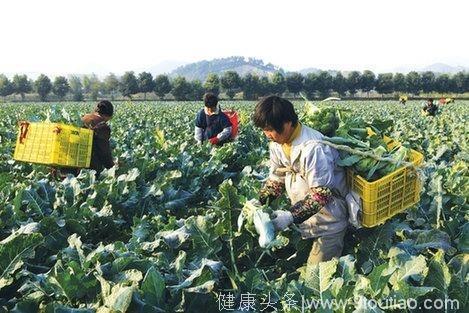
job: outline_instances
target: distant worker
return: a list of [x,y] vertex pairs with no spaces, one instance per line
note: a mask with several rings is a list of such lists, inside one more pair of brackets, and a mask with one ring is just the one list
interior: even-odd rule
[[408,100],[408,97],[406,96],[400,96],[399,101],[401,104],[405,105],[407,100]]
[[436,115],[438,110],[438,106],[433,103],[433,98],[429,98],[426,103],[424,107],[422,109],[422,113],[425,115],[431,116],[435,116]]
[[229,118],[221,110],[218,104],[218,97],[213,93],[209,92],[204,95],[203,99],[205,107],[198,112],[195,121],[195,132],[194,137],[199,144],[207,140],[213,145],[221,145],[231,139],[232,131],[232,124]]
[[[103,100],[98,102],[93,112],[85,115],[81,118],[84,127],[93,130],[93,140],[90,165],[90,169],[96,170],[98,176],[104,168],[108,169],[113,167],[114,165],[110,143],[111,130],[107,122],[112,118],[114,109],[112,103],[107,100]],[[52,175],[61,179],[65,178],[67,174],[78,176],[80,169],[76,168],[52,168]]]
[[445,98],[443,97],[439,99],[439,105],[443,105],[447,104],[454,103],[454,98]]

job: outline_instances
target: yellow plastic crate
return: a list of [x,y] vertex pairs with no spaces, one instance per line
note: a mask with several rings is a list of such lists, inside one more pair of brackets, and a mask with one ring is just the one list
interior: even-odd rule
[[20,161],[56,166],[69,167],[86,168],[90,166],[93,136],[93,131],[89,129],[77,127],[59,123],[38,123],[20,122],[20,130],[17,139],[14,155],[14,159]]
[[[393,216],[399,213],[416,203],[420,200],[421,182],[414,168],[408,166],[400,168],[393,172],[373,182],[369,182],[359,175],[354,174],[352,170],[347,170],[347,176],[349,185],[360,197],[362,201],[362,218],[361,222],[364,227],[372,227],[382,223]],[[411,150],[411,161],[415,167],[419,165],[423,162],[423,155],[415,150]],[[401,144],[388,137],[384,136],[384,140],[390,149]]]

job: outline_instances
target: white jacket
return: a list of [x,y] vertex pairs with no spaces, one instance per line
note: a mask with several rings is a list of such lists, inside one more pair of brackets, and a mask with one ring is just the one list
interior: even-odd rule
[[312,128],[302,125],[300,135],[292,142],[291,153],[291,160],[286,156],[280,144],[274,142],[270,142],[270,179],[284,183],[292,205],[299,201],[304,199],[311,187],[327,187],[333,191],[333,196],[331,201],[317,213],[299,225],[303,238],[309,238],[338,233],[347,227],[348,220],[346,203],[344,199],[348,191],[344,169],[336,165],[339,155],[336,150],[326,145],[316,142],[323,139],[323,135]]

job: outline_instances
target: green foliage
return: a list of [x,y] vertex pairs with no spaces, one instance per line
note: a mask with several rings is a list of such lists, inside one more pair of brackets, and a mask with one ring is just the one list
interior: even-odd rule
[[434,87],[435,81],[435,75],[433,72],[429,71],[428,71],[421,74],[421,80],[422,90],[424,93],[428,93],[434,90],[435,86]]
[[272,93],[275,94],[280,95],[280,96],[285,92],[287,88],[286,81],[284,75],[280,72],[275,72],[272,76],[271,80],[272,82]]
[[408,73],[405,77],[406,83],[406,91],[413,94],[417,95],[421,92],[422,84],[420,76],[417,72],[413,71]]
[[318,90],[321,97],[321,98],[325,98],[328,97],[333,86],[333,78],[329,72],[325,71],[320,71],[318,75]]
[[343,75],[342,73],[338,72],[334,78],[333,79],[332,85],[334,90],[341,96],[343,96],[345,95],[347,90],[348,90],[347,80]]
[[162,74],[155,77],[155,94],[161,99],[163,99],[165,95],[169,93],[171,91],[172,87],[170,82],[168,76]]
[[145,93],[144,94],[144,99],[146,99],[146,93],[151,92],[155,89],[155,82],[154,82],[152,74],[147,72],[141,72],[138,77],[138,86],[139,92]]
[[305,92],[308,99],[313,99],[318,91],[319,91],[320,87],[318,75],[315,73],[308,73],[305,78],[304,82],[303,91]]
[[58,96],[61,101],[66,95],[69,92],[70,88],[69,84],[66,78],[62,76],[59,76],[55,78],[52,88],[53,93]]
[[205,81],[203,86],[206,92],[211,92],[217,95],[219,94],[220,90],[220,80],[217,74],[212,73],[208,75]]
[[80,78],[77,76],[70,76],[68,82],[69,80],[70,92],[72,93],[72,97],[73,101],[82,101],[84,97],[83,92],[83,85]]
[[453,91],[457,93],[463,93],[469,90],[469,74],[465,74],[464,72],[459,72],[452,77],[453,84],[452,82],[453,87]]
[[90,94],[90,98],[93,100],[97,100],[98,95],[99,93],[103,88],[103,86],[97,75],[93,74],[89,75],[85,75],[82,80],[83,89],[86,94]]
[[31,82],[26,75],[14,75],[12,83],[13,83],[14,93],[16,94],[20,94],[22,99],[24,99],[25,92],[26,93],[28,93],[32,91],[32,84]]
[[249,73],[244,77],[243,78],[242,82],[243,88],[243,95],[244,99],[249,100],[255,100],[259,96],[260,84],[259,78],[258,76],[254,74]]
[[173,80],[172,84],[172,88],[171,92],[173,96],[174,96],[176,100],[189,100],[191,96],[192,91],[191,84],[183,77],[178,77]]
[[401,73],[396,73],[393,78],[394,91],[399,92],[406,92],[407,90],[407,84],[405,75]]
[[[461,101],[443,106],[439,115],[432,119],[420,116],[420,102],[409,100],[404,108],[394,101],[346,101],[327,103],[329,108],[346,113],[353,123],[339,125],[338,135],[349,134],[358,141],[364,133],[353,128],[358,125],[371,125],[410,148],[419,150],[426,155],[422,170],[423,188],[419,204],[375,228],[350,231],[346,234],[343,257],[303,269],[311,245],[292,229],[277,233],[272,248],[260,248],[257,229],[246,220],[238,233],[237,219],[246,200],[256,198],[263,179],[268,175],[268,142],[249,120],[254,102],[227,102],[240,113],[241,120],[239,139],[218,148],[193,144],[193,119],[201,103],[164,102],[116,103],[116,112],[112,122],[113,154],[120,164],[96,177],[93,171],[83,169],[79,176],[57,181],[50,176],[48,167],[13,161],[12,156],[16,140],[18,120],[38,120],[69,121],[89,111],[93,103],[66,103],[60,106],[41,103],[2,104],[3,117],[0,124],[0,235],[1,310],[15,312],[164,312],[218,311],[218,295],[232,292],[238,306],[241,294],[256,293],[258,311],[262,294],[270,294],[278,311],[301,312],[301,307],[289,307],[285,294],[292,294],[294,299],[301,301],[301,296],[311,300],[341,299],[345,300],[361,299],[360,303],[335,310],[341,312],[367,311],[366,301],[415,298],[420,306],[425,299],[458,299],[461,313],[467,309],[468,238],[467,203],[469,169],[467,162],[467,134],[468,102]],[[264,211],[286,208],[291,204],[282,196]],[[400,311],[395,308],[381,308],[375,311]],[[295,108],[303,109],[303,102],[295,102]],[[384,116],[394,123],[377,121]],[[380,145],[376,138],[370,144]]]
[[[192,85],[196,80],[203,81],[204,90],[217,93],[224,92],[229,99],[233,99],[238,92],[243,91],[243,98],[247,100],[254,100],[261,96],[272,94],[282,94],[287,91],[297,97],[302,90],[309,98],[327,98],[331,92],[336,92],[341,98],[348,93],[353,96],[360,90],[368,93],[373,90],[383,95],[394,93],[412,93],[417,95],[422,91],[426,93],[439,93],[446,97],[448,93],[457,93],[461,94],[469,91],[469,74],[462,72],[453,75],[437,74],[428,71],[421,74],[412,72],[406,75],[399,73],[380,73],[377,78],[371,71],[364,71],[363,75],[356,71],[350,72],[346,79],[341,72],[329,71],[317,71],[309,73],[305,77],[299,73],[286,73],[268,64],[265,71],[248,71],[245,75],[246,69],[241,68],[235,71],[231,69],[221,71],[221,77],[214,72],[203,76],[205,80],[194,79],[190,74],[183,76]],[[111,73],[101,81],[95,74],[84,75],[82,79],[73,76],[68,78],[73,101],[80,101],[85,99],[97,100],[98,96],[114,99],[121,96],[129,97],[142,91],[145,100],[148,92],[154,92],[161,99],[165,98],[173,89],[168,75],[159,75],[153,81],[150,73],[142,72],[139,77],[129,76],[127,72],[121,79],[128,80],[123,86],[115,74]],[[12,94],[19,94],[24,101],[24,94],[31,92],[33,83],[29,81],[26,75],[14,75],[12,82],[4,75],[0,75],[0,96],[7,97]],[[187,99],[198,100],[199,90],[195,82],[194,91]],[[248,60],[257,66],[264,66],[256,60]],[[80,80],[81,88],[75,83]],[[33,91],[37,92],[36,85]]]
[[339,125],[339,118],[338,113],[336,109],[332,108],[323,107],[319,108],[315,106],[311,103],[308,103],[305,108],[305,113],[301,120],[306,125],[320,132],[324,135],[332,138],[335,134],[335,132]]
[[190,97],[190,99],[192,99],[198,101],[202,100],[205,92],[205,90],[200,80],[195,80],[191,82],[191,87],[192,93]]
[[296,96],[300,93],[303,88],[304,78],[302,74],[300,73],[295,72],[289,74],[285,77],[287,90]]
[[115,94],[119,91],[119,81],[116,75],[112,73],[110,73],[110,74],[106,76],[103,82],[103,87],[105,91],[111,95],[111,99],[114,99]]
[[379,73],[377,79],[376,84],[376,88],[375,88],[378,93],[384,94],[391,93],[394,89],[393,78],[393,74],[391,73]]
[[121,78],[119,85],[119,89],[123,96],[131,98],[132,96],[133,95],[138,93],[139,92],[138,81],[133,72],[126,72]]
[[368,70],[365,70],[361,76],[360,79],[360,89],[364,92],[368,92],[374,89],[376,85],[376,79],[375,75],[372,71]]
[[241,78],[237,72],[233,71],[228,71],[224,73],[220,80],[221,86],[223,90],[227,95],[230,99],[233,99],[235,94],[240,90],[242,83]]
[[447,92],[453,89],[452,82],[448,74],[440,74],[435,80],[435,90],[442,93]]
[[0,77],[0,96],[4,97],[9,95],[13,93],[14,91],[14,86],[12,83],[5,75],[1,74]]
[[52,88],[52,84],[50,80],[46,75],[42,74],[36,79],[36,80],[34,84],[35,90],[38,94],[41,100],[42,101],[46,101],[47,95],[51,92]]
[[0,242],[0,289],[1,289],[13,283],[15,279],[15,273],[21,269],[27,259],[34,257],[34,250],[42,241],[42,236],[37,233],[33,233],[35,225],[30,224],[28,229],[28,225],[23,227],[17,232],[12,234]]
[[259,78],[258,91],[258,95],[262,97],[266,96],[272,93],[273,87],[272,83],[267,76],[263,76]]
[[354,95],[361,86],[360,81],[361,83],[361,76],[360,72],[356,71],[353,71],[349,73],[347,77],[347,83],[348,89],[351,95]]

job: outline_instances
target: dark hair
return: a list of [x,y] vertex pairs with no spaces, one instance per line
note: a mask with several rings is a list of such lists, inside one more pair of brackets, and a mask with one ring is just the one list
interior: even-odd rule
[[428,98],[427,102],[428,101],[429,102],[433,102],[435,100],[432,98]]
[[208,92],[204,94],[203,100],[206,107],[208,107],[212,108],[217,106],[218,102],[218,96],[211,92]]
[[283,132],[284,124],[287,122],[291,122],[292,126],[296,126],[298,121],[298,117],[295,111],[292,103],[286,99],[274,95],[270,95],[261,99],[256,105],[254,114],[252,118],[255,126],[263,129],[270,128],[274,129],[275,131],[279,133]]
[[111,116],[113,115],[113,110],[114,112],[113,106],[111,102],[107,100],[103,100],[97,103],[95,110],[96,112],[102,115]]

